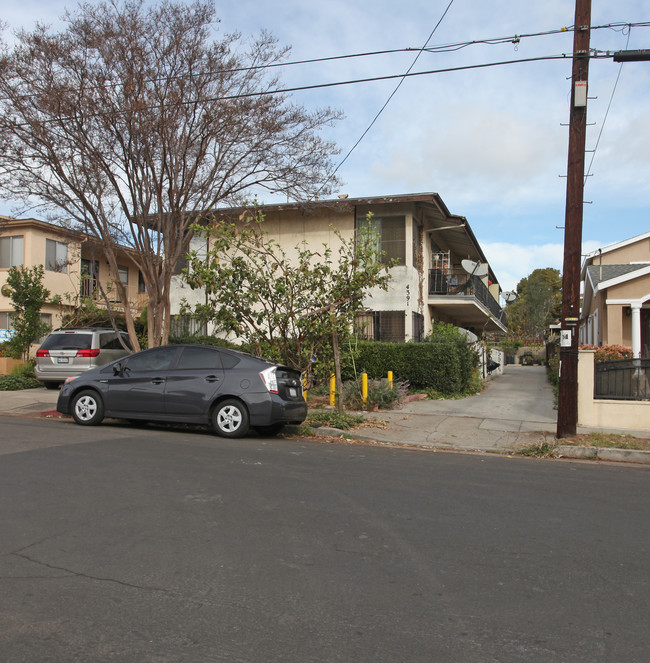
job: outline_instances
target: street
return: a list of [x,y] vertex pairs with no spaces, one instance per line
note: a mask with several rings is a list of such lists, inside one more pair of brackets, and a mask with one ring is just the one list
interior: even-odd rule
[[650,469],[638,466],[513,458],[499,455],[447,453],[295,439],[220,439],[204,431],[148,427],[136,429],[113,423],[84,429],[68,421],[0,417],[0,495],[1,511],[0,658],[1,662],[264,662],[580,662],[647,661],[650,642],[647,626],[650,597]]

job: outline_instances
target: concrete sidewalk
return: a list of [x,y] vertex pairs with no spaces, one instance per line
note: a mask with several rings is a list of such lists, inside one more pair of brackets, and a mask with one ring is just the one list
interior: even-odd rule
[[[508,365],[503,375],[489,381],[482,393],[467,398],[454,400],[422,400],[409,402],[400,409],[361,413],[367,421],[364,425],[351,431],[343,431],[323,427],[313,430],[317,436],[344,436],[348,438],[404,446],[452,450],[506,452],[547,440],[552,443],[555,438],[557,413],[553,406],[553,394],[543,367]],[[0,415],[60,417],[55,410],[59,391],[42,388],[0,392]],[[559,449],[560,455],[581,458],[598,458],[650,464],[650,451],[633,451],[584,447],[564,446]],[[634,431],[622,429],[588,429],[579,427],[577,433],[599,432],[650,438],[650,431]]]

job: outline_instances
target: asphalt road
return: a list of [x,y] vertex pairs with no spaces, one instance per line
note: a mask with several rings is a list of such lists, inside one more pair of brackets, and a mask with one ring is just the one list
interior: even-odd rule
[[354,444],[274,439],[224,440],[202,432],[107,425],[85,430],[70,422],[0,417],[0,660],[4,663],[187,662],[191,663],[430,662],[642,662],[648,661],[650,592],[650,469],[642,467],[405,450]]

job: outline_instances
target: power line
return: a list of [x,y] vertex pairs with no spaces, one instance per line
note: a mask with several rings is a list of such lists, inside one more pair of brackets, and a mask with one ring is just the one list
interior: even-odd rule
[[339,163],[330,175],[328,179],[324,181],[318,191],[320,192],[335,175],[368,133],[377,120],[395,95],[417,62],[420,56],[433,36],[439,26],[444,19],[455,0],[451,0],[445,10],[422,47],[406,72],[401,78],[397,85],[383,105],[360,137],[350,149],[346,155]]

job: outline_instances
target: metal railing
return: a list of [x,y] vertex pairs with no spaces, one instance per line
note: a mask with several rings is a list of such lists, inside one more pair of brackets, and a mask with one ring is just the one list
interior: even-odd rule
[[505,325],[506,323],[505,313],[494,298],[488,288],[479,277],[470,275],[463,270],[452,269],[448,270],[430,269],[429,274],[429,295],[448,295],[473,297],[483,304],[496,319]]
[[[100,306],[105,306],[105,300],[103,296],[97,279],[89,278],[85,278],[81,280],[80,292],[81,296],[91,298]],[[138,310],[143,308],[146,304],[147,298],[146,293],[139,292],[138,286],[134,285],[126,285],[128,301],[131,308]],[[109,281],[102,283],[106,296],[111,304],[119,310],[122,305],[120,301],[116,286],[114,282]]]
[[626,359],[596,362],[594,380],[594,399],[641,400],[650,400],[650,358],[642,359]]

